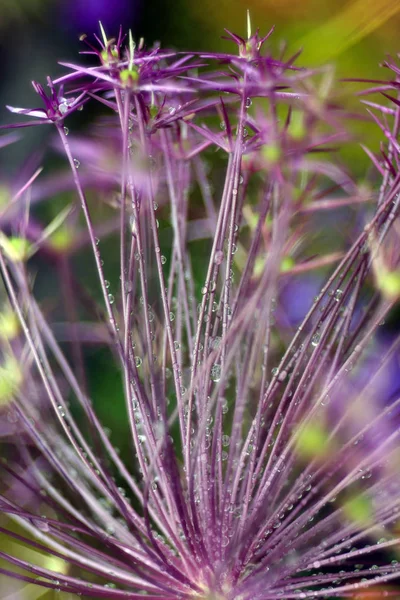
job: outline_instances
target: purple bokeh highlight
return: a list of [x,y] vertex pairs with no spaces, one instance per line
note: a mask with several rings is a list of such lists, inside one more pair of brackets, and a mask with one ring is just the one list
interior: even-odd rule
[[60,3],[59,14],[63,27],[69,30],[74,30],[80,33],[88,33],[97,32],[99,21],[101,21],[106,30],[117,31],[119,27],[136,29],[137,22],[141,15],[142,4],[142,0],[115,0],[111,2],[108,0],[64,0]]

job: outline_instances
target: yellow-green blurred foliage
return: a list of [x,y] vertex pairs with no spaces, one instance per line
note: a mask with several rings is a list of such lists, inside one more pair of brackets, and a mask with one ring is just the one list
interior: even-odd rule
[[[400,51],[400,0],[218,0],[204,0],[200,3],[189,0],[190,21],[200,23],[207,36],[202,47],[212,46],[213,51],[219,47],[227,50],[227,43],[219,38],[225,27],[241,35],[246,36],[246,10],[250,11],[253,29],[259,28],[261,35],[266,34],[272,26],[277,26],[270,42],[273,48],[278,49],[282,42],[287,42],[288,52],[297,52],[301,47],[302,53],[297,62],[299,66],[317,67],[329,63],[335,64],[335,80],[342,78],[389,79],[390,71],[379,66],[389,53],[395,57]],[[355,144],[348,144],[345,149],[341,148],[340,160],[352,164],[352,172],[361,177],[369,163],[358,142],[362,141],[374,152],[378,151],[382,134],[375,124],[354,121],[350,125]],[[347,108],[360,111],[360,106],[353,96],[361,85],[346,83],[335,86],[335,92]]]
[[4,29],[8,28],[14,21],[26,22],[33,17],[41,15],[47,7],[49,0],[0,0],[0,32]]
[[400,42],[398,34],[400,26],[400,0],[243,0],[204,0],[200,2],[190,2],[190,9],[194,19],[202,22],[213,37],[217,37],[224,27],[245,35],[245,13],[249,8],[254,26],[259,27],[262,33],[267,32],[272,25],[276,25],[278,38],[288,40],[292,49],[303,48],[303,60],[309,64],[317,65],[333,59],[337,62],[341,75],[377,75],[377,63],[388,52],[395,53],[400,50]]
[[[290,46],[294,49],[298,44],[303,50],[301,61],[307,65],[318,66],[330,61],[336,65],[336,77],[342,77],[376,79],[386,79],[391,77],[390,72],[379,65],[388,54],[396,55],[400,50],[400,43],[398,35],[400,24],[400,0],[336,0],[332,2],[313,0],[307,0],[302,3],[303,14],[298,16],[297,23],[289,10],[284,14],[288,24],[284,29],[290,37]],[[383,135],[376,125],[360,122],[353,125],[352,130],[358,141],[362,141],[372,150],[376,152]],[[363,173],[369,161],[357,144],[350,144],[342,153],[342,160],[352,162],[352,172]],[[271,0],[254,0],[258,6],[269,4],[279,6],[283,4],[289,8],[296,5],[292,0],[286,0],[282,3]],[[347,83],[342,86],[343,95],[352,94],[357,87]],[[360,165],[358,171],[355,165]]]

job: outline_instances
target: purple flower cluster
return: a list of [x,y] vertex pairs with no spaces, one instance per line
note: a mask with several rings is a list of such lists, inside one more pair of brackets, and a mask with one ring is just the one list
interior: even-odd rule
[[[96,66],[64,65],[69,72],[44,88],[34,82],[42,108],[8,108],[31,119],[15,125],[50,124],[57,135],[51,147],[67,161],[68,171],[47,176],[35,167],[18,188],[0,187],[0,268],[5,286],[0,296],[0,431],[4,444],[0,492],[0,574],[74,595],[106,599],[271,600],[398,597],[400,523],[400,397],[397,384],[400,337],[383,338],[378,331],[400,297],[400,249],[397,217],[400,203],[398,66],[389,60],[393,80],[361,92],[386,96],[382,102],[363,101],[385,137],[378,155],[366,148],[374,170],[374,182],[358,184],[350,166],[341,164],[339,149],[351,140],[348,121],[356,117],[342,105],[331,67],[312,70],[296,66],[297,55],[273,57],[250,25],[246,40],[227,32],[239,51],[233,54],[181,53],[136,45],[131,36],[108,39],[103,29],[87,52],[97,60]],[[133,460],[123,461],[98,413],[85,378],[87,344],[101,345],[121,375],[129,439],[124,441]],[[37,300],[32,262],[36,256],[58,267],[67,317],[61,321],[58,308]],[[71,131],[70,116],[78,110],[89,111],[96,102],[104,113],[84,134]],[[71,258],[90,256],[98,287],[93,295],[74,271]],[[112,240],[119,257],[119,273],[115,278],[106,249]],[[58,206],[55,218],[46,225],[37,203]],[[16,541],[48,558],[36,561],[17,551]],[[0,147],[15,141],[14,133],[0,138]],[[108,398],[111,413],[116,399]],[[361,105],[358,117],[367,118]]]

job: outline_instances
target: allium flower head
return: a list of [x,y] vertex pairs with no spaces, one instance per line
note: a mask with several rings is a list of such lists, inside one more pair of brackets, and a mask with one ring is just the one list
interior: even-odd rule
[[[67,64],[68,74],[49,84],[50,94],[34,84],[45,108],[10,110],[53,125],[57,138],[51,147],[63,155],[70,174],[58,173],[45,181],[39,171],[22,190],[0,237],[0,266],[4,283],[0,320],[0,420],[13,420],[13,430],[4,430],[5,452],[2,462],[0,572],[22,581],[82,596],[111,599],[286,600],[306,598],[370,598],[377,592],[397,598],[393,581],[399,577],[399,453],[398,338],[379,335],[378,330],[400,295],[398,216],[400,194],[398,134],[399,102],[370,107],[386,138],[380,156],[366,149],[380,178],[378,185],[357,185],[351,167],[344,168],[335,151],[351,139],[348,128],[349,113],[342,107],[330,67],[315,71],[295,66],[295,57],[273,57],[249,24],[247,40],[232,34],[238,54],[177,53],[134,43],[132,36],[108,39],[104,30],[89,51],[99,63],[92,67]],[[100,347],[121,376],[106,402],[110,414],[124,400],[123,457],[97,408],[86,373],[89,346]],[[33,256],[54,266],[62,291],[60,303],[41,303],[36,296]],[[107,114],[80,135],[67,127],[70,113],[99,101]],[[48,226],[30,204],[31,197],[48,198],[59,208],[61,194],[72,187],[75,195]],[[74,252],[86,260],[91,249],[91,272],[81,278],[71,262]],[[36,551],[32,561],[3,540],[18,541]],[[118,249],[118,270],[109,247]],[[314,286],[321,286],[313,299],[306,292]]]

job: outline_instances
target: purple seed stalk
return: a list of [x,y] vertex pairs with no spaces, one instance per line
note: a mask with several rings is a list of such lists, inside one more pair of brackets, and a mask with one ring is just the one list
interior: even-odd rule
[[[0,321],[0,432],[3,444],[0,495],[0,573],[26,585],[33,583],[74,597],[181,600],[271,600],[398,597],[400,523],[400,397],[397,387],[400,338],[379,326],[393,314],[400,292],[398,211],[400,203],[398,65],[388,58],[391,80],[374,82],[358,95],[374,94],[374,101],[362,100],[356,112],[346,109],[343,91],[348,84],[335,81],[331,66],[313,70],[296,66],[298,55],[273,57],[258,32],[252,34],[249,22],[247,39],[226,32],[237,48],[235,54],[175,52],[135,44],[131,35],[108,39],[103,29],[93,44],[84,39],[96,66],[66,64],[67,74],[44,86],[32,83],[43,104],[40,108],[9,110],[30,118],[9,128],[48,124],[53,127],[52,150],[61,154],[69,172],[34,168],[23,180],[0,189],[0,268],[3,280]],[[120,375],[125,405],[126,451],[122,459],[99,415],[87,373],[87,347],[101,348]],[[353,143],[350,124],[354,118],[374,120],[383,134],[379,153],[364,147],[371,163],[367,185],[339,158],[342,146]],[[38,300],[35,281],[37,264],[50,264],[59,278],[66,319],[51,302]],[[82,135],[74,127],[76,110],[90,111],[95,102],[102,113]],[[75,271],[76,259],[91,256],[89,277],[97,275],[95,291]],[[47,225],[35,205],[60,206],[60,197],[69,198]],[[119,274],[107,252],[111,242],[119,254]],[[18,140],[13,133],[0,137],[0,147]],[[107,412],[113,413],[117,399],[107,397]],[[319,289],[312,300],[304,284]],[[308,306],[298,317],[299,304]]]

